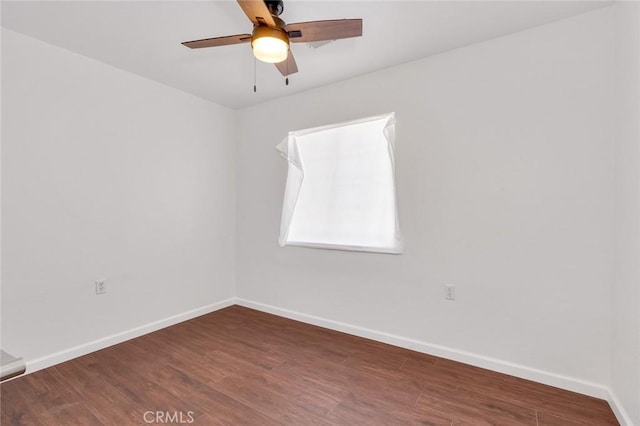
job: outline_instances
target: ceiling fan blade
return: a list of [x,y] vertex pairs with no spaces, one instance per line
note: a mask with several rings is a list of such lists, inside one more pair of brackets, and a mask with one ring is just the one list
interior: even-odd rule
[[279,63],[274,64],[283,76],[287,76],[298,72],[298,70],[296,62],[292,52],[289,50],[288,55],[286,60]]
[[214,47],[221,46],[238,44],[243,43],[250,42],[251,38],[251,34],[239,34],[237,35],[227,36],[210,38],[185,42],[182,43],[183,45],[192,49],[199,48]]
[[237,0],[238,3],[251,22],[255,25],[267,25],[271,27],[276,27],[276,23],[271,14],[268,8],[263,0]]
[[290,42],[312,42],[328,40],[332,40],[362,36],[362,19],[342,19],[338,20],[332,20],[314,21],[288,24],[284,27],[289,36]]

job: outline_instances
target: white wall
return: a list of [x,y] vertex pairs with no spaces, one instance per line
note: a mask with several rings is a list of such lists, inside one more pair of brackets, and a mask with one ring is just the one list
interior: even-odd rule
[[[2,30],[2,348],[31,362],[52,354],[230,298],[235,293],[235,112],[142,78],[8,30]],[[95,296],[94,279],[107,278],[108,294]]]
[[615,18],[617,59],[616,92],[616,138],[617,144],[616,159],[615,250],[615,277],[613,289],[613,304],[612,390],[625,408],[632,423],[640,426],[640,7],[639,3],[626,2],[616,4],[613,9]]
[[[612,83],[613,63],[611,13],[608,8],[263,104],[241,111],[237,186],[238,190],[237,293],[242,299],[445,347],[507,362],[504,366],[518,364],[537,378],[557,377],[560,384],[572,383],[577,390],[585,382],[606,385],[610,380],[610,347],[612,339],[613,212]],[[392,111],[397,113],[397,170],[401,223],[406,243],[405,254],[398,256],[277,246],[277,239],[286,165],[273,148],[289,131]],[[457,301],[445,301],[443,286],[448,283],[457,285]]]

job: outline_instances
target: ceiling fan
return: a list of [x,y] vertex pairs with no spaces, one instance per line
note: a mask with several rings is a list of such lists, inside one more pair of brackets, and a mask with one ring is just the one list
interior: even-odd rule
[[284,11],[283,0],[236,0],[253,25],[253,30],[251,34],[242,34],[189,41],[181,44],[192,49],[230,45],[250,42],[253,49],[254,56],[263,62],[274,63],[279,72],[285,77],[298,71],[297,65],[289,46],[290,43],[327,41],[362,36],[362,19],[344,19],[315,21],[287,24],[278,16]]

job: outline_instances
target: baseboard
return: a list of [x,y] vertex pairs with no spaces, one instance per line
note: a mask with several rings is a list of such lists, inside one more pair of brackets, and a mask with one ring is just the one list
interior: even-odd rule
[[460,362],[560,388],[606,400],[608,400],[610,393],[607,387],[579,379],[565,376],[506,361],[480,355],[443,346],[374,330],[285,309],[239,298],[235,301],[239,305],[291,319],[377,341]]
[[620,401],[612,390],[609,390],[607,400],[621,426],[634,426],[631,418]]
[[235,304],[235,298],[230,298],[225,300],[198,308],[127,330],[122,332],[67,349],[50,355],[35,359],[26,361],[26,374],[31,373],[90,353],[158,330],[173,325]]

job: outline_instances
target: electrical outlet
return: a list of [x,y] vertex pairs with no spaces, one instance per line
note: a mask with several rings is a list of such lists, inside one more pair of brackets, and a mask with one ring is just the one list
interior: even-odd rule
[[445,299],[450,300],[455,300],[456,298],[455,285],[450,284],[446,284],[448,285],[445,285]]
[[106,281],[107,280],[96,280],[95,283],[95,289],[96,295],[104,294],[107,292]]

